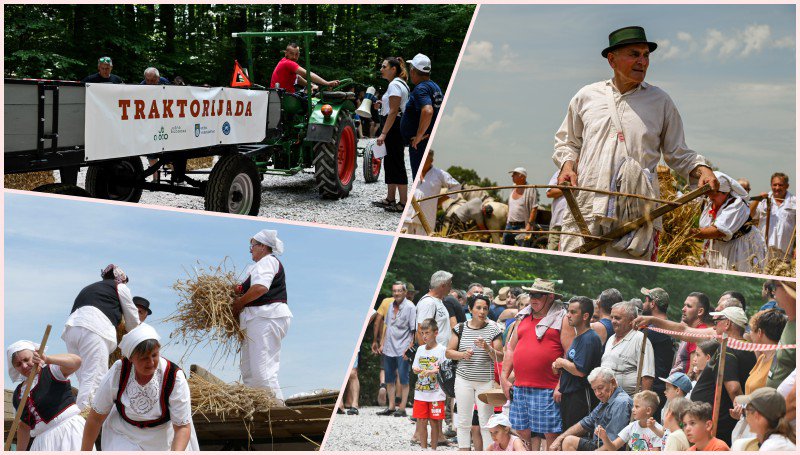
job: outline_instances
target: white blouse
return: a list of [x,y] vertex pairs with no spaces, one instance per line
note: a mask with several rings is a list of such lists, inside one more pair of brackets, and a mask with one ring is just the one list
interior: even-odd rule
[[[268,289],[272,286],[273,281],[280,269],[280,264],[277,258],[273,255],[269,254],[257,262],[248,266],[245,272],[245,276],[250,276],[250,285],[253,286],[257,284],[262,285]],[[249,307],[245,307],[240,315],[240,324],[257,317],[264,318],[269,318],[294,317],[289,308],[288,304],[280,302],[265,305]]]

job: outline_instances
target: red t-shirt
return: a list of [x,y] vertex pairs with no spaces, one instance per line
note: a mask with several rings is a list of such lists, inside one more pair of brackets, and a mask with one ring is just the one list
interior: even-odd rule
[[[689,358],[687,362],[686,369],[685,373],[689,374],[688,373],[691,369],[691,355],[696,349],[696,343],[690,342],[687,341],[687,351]],[[696,328],[697,329],[709,328],[706,324],[701,322]]]
[[295,91],[294,85],[296,80],[296,72],[299,67],[298,63],[283,57],[276,66],[273,72],[270,83],[270,88],[275,88],[277,84],[288,92],[293,94]]
[[549,327],[540,341],[537,337],[535,329],[541,318],[536,319],[526,316],[519,324],[517,331],[518,339],[513,357],[515,377],[514,385],[526,387],[549,389],[555,389],[559,382],[559,376],[553,373],[552,364],[556,359],[564,355],[560,337],[560,331]]

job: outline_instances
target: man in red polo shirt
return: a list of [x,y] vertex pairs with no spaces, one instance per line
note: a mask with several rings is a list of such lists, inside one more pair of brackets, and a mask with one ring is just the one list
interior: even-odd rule
[[[291,93],[295,93],[295,83],[304,86],[308,85],[306,79],[308,72],[297,63],[300,55],[300,50],[298,44],[294,43],[290,43],[286,48],[285,53],[285,57],[280,60],[273,72],[270,83],[270,88],[280,87]],[[339,80],[328,81],[311,72],[310,77],[313,83],[323,86],[331,87],[339,84]]]

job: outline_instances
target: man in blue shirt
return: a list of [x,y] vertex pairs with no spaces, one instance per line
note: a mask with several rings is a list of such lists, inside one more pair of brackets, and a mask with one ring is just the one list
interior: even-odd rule
[[592,451],[597,449],[603,444],[595,434],[595,429],[599,426],[603,427],[610,438],[616,439],[620,431],[629,424],[633,402],[629,395],[617,384],[612,370],[606,367],[597,367],[589,374],[588,379],[596,396],[600,403],[590,414],[558,436],[551,446],[549,450],[580,451]]
[[440,87],[430,79],[431,65],[430,59],[422,54],[417,54],[410,62],[411,69],[410,73],[411,81],[415,86],[410,94],[405,110],[401,119],[401,133],[409,143],[409,155],[413,178],[415,178],[422,161],[422,157],[427,146],[429,136],[443,100],[444,96]]

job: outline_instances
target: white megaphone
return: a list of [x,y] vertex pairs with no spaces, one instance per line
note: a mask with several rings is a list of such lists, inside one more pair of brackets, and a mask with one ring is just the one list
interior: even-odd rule
[[376,100],[375,94],[376,90],[375,88],[371,86],[366,91],[365,96],[361,104],[355,112],[361,117],[367,118],[371,118],[371,110],[373,102]]

